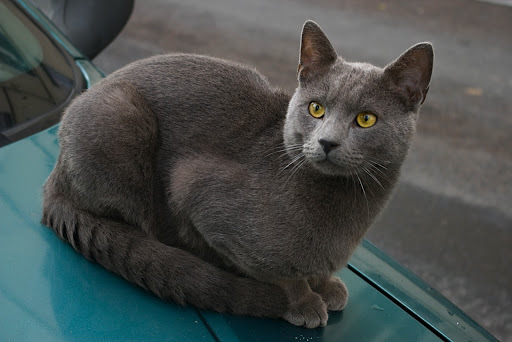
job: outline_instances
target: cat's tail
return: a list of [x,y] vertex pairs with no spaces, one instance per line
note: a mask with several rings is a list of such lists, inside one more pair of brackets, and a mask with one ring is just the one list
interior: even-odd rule
[[283,290],[276,286],[241,277],[222,270],[183,250],[165,245],[149,237],[137,229],[127,224],[109,219],[96,217],[88,212],[75,207],[69,200],[60,195],[51,195],[45,190],[42,223],[52,228],[61,239],[72,245],[74,249],[91,261],[96,262],[112,272],[166,300],[173,301],[183,305],[187,303],[200,308],[245,315],[272,317],[282,317],[288,306],[287,300]]

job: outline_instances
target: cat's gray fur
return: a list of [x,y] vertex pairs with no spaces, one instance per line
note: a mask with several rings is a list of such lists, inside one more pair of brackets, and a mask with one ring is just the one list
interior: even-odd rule
[[[433,54],[431,44],[417,44],[384,69],[367,64],[350,63],[337,56],[327,38],[315,23],[308,21],[303,27],[299,71],[299,86],[292,97],[274,88],[254,69],[210,57],[178,54],[158,56],[133,63],[107,77],[75,100],[65,113],[59,131],[61,150],[57,164],[44,187],[43,222],[87,258],[164,299],[208,309],[237,314],[284,318],[293,324],[314,327],[327,324],[327,310],[341,310],[347,302],[348,294],[344,284],[332,274],[344,265],[389,197],[414,133],[419,107],[427,93],[432,68]],[[374,127],[363,129],[353,122],[359,112],[373,112],[379,117]],[[310,101],[318,101],[327,108],[323,119],[315,119],[307,112]],[[327,155],[320,139],[329,140],[331,150]]]

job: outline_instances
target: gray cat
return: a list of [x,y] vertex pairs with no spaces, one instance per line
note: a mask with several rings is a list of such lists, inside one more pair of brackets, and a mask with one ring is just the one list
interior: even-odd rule
[[59,132],[61,151],[56,165],[44,187],[43,222],[88,259],[164,299],[215,311],[246,315],[282,318],[296,325],[312,328],[326,324],[329,310],[343,310],[349,295],[343,282],[332,274],[344,266],[372,222],[388,200],[415,130],[419,107],[427,94],[433,63],[433,48],[428,42],[415,45],[384,69],[363,63],[350,63],[337,56],[326,36],[314,22],[308,20],[303,27],[298,74],[299,85],[292,97],[273,87],[254,69],[211,57],[179,54],[163,55],[135,62],[114,73],[74,100],[63,117]]

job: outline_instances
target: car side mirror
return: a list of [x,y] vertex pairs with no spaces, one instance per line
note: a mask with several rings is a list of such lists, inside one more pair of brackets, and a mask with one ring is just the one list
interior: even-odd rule
[[42,10],[63,33],[67,36],[71,43],[90,59],[94,58],[118,35],[130,17],[134,6],[134,0],[62,0],[32,0],[33,3]]

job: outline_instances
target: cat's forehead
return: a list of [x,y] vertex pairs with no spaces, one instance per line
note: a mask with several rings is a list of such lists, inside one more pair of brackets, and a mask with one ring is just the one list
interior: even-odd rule
[[328,92],[326,96],[328,100],[333,100],[337,98],[358,97],[363,93],[370,92],[378,85],[380,77],[382,74],[382,69],[367,63],[361,63],[341,62],[334,65],[325,81],[328,83]]
[[306,102],[314,100],[319,101],[324,105],[333,106],[357,106],[362,103],[369,104],[374,96],[382,91],[383,84],[381,81],[384,69],[378,67],[367,63],[347,62],[340,58],[329,70],[328,72],[318,77],[313,78],[307,82],[301,84],[296,93],[297,99]]

